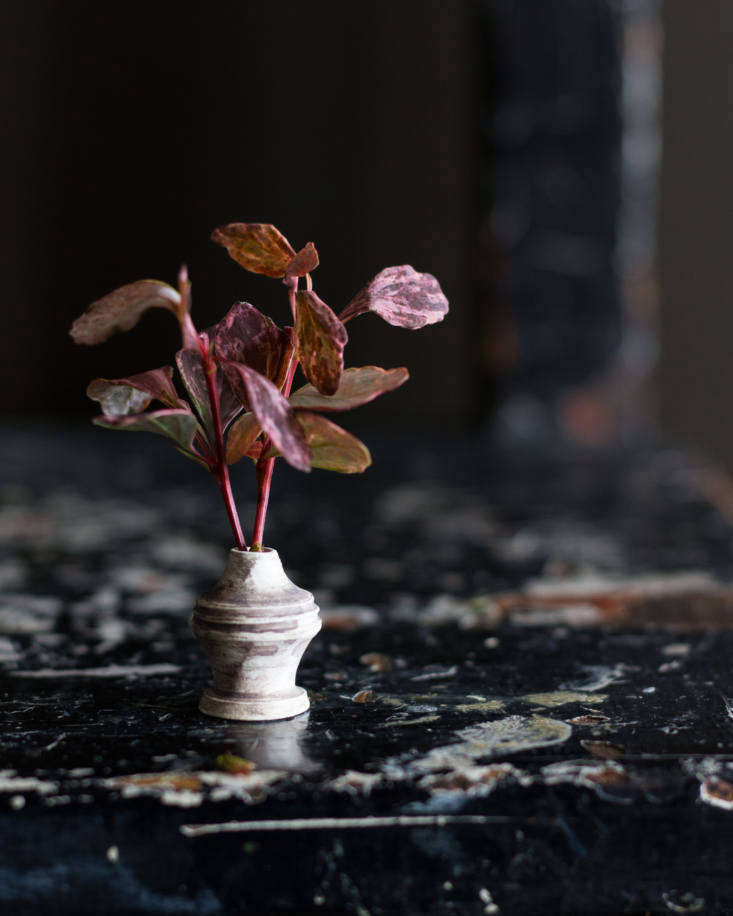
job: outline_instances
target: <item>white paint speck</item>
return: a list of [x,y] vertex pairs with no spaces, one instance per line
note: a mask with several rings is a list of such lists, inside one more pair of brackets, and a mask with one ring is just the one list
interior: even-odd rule
[[110,863],[114,863],[118,862],[119,858],[119,848],[116,846],[110,846],[106,851],[106,857]]
[[48,679],[63,677],[116,677],[157,675],[178,673],[182,668],[178,665],[163,663],[144,665],[112,665],[101,667],[70,669],[52,669],[20,670],[11,672],[14,677]]

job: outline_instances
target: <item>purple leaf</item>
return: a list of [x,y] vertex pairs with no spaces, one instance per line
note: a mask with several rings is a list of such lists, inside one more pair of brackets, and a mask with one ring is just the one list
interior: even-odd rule
[[297,414],[298,420],[304,432],[310,451],[312,467],[350,474],[363,472],[371,463],[371,456],[366,446],[352,435],[321,415],[304,411]]
[[285,282],[292,278],[300,277],[311,272],[318,267],[319,259],[317,251],[312,242],[308,242],[292,259],[285,270]]
[[140,412],[148,406],[151,400],[156,399],[170,407],[178,407],[181,403],[172,381],[172,367],[164,367],[117,380],[94,379],[87,388],[87,395],[92,399],[99,402],[104,415],[108,417],[118,417]]
[[206,430],[213,435],[213,425],[211,415],[208,388],[201,353],[194,349],[181,349],[176,355],[176,364],[191,402],[194,407]]
[[160,281],[147,279],[135,282],[124,286],[91,304],[83,314],[73,323],[70,333],[76,343],[90,345],[97,344],[105,341],[116,332],[127,331],[136,325],[141,316],[147,309],[156,307],[168,309],[178,316],[181,303],[180,294],[174,288]]
[[189,409],[177,409],[173,410],[169,409],[129,416],[113,418],[103,416],[94,418],[93,422],[99,426],[110,429],[119,429],[133,431],[146,431],[160,434],[171,439],[185,450],[191,452],[193,439],[198,427],[196,419]]
[[270,380],[279,388],[282,386],[288,366],[288,359],[292,343],[290,330],[281,329],[274,322],[248,303],[236,303],[215,328],[213,337],[216,356],[219,360],[245,364]]
[[295,334],[296,352],[304,374],[310,383],[323,395],[333,395],[338,389],[343,369],[343,351],[348,339],[348,335],[342,323],[329,307],[313,291],[301,290],[296,293],[296,309]]
[[344,322],[369,311],[375,312],[392,325],[412,329],[416,329],[442,320],[449,310],[448,302],[435,277],[427,273],[418,273],[409,265],[385,268],[365,287],[360,291],[339,316]]
[[273,225],[261,223],[232,223],[215,229],[211,237],[214,242],[226,248],[233,259],[244,268],[252,272],[275,278],[283,277],[290,261],[295,257],[295,253],[288,241]]
[[294,392],[289,399],[292,408],[325,411],[345,411],[365,404],[382,394],[395,389],[408,380],[409,374],[406,368],[398,368],[387,370],[372,365],[344,370],[337,392],[330,396],[321,395],[310,383]]
[[242,401],[249,404],[254,415],[261,428],[270,438],[277,449],[292,466],[300,470],[306,471],[310,470],[310,455],[303,431],[287,401],[276,386],[268,379],[248,366],[239,363],[223,362],[223,367],[235,391]]
[[[214,435],[214,428],[211,415],[210,400],[203,359],[199,350],[183,349],[176,354],[176,363],[190,399],[212,442]],[[223,373],[217,367],[216,376],[222,431],[226,429],[238,413],[242,410],[242,406]]]
[[227,464],[234,464],[248,454],[261,432],[261,428],[253,413],[248,412],[239,417],[232,426],[227,437],[226,452],[226,458]]
[[226,376],[220,369],[217,373],[217,382],[219,391],[220,411],[223,432],[226,431],[234,419],[241,413],[243,408],[242,404],[232,388]]

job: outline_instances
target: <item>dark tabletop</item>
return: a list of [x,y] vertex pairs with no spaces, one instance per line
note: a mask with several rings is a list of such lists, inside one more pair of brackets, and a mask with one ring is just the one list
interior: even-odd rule
[[[509,447],[478,437],[445,445],[408,438],[371,437],[375,466],[359,478],[277,469],[266,541],[278,548],[293,581],[315,592],[325,623],[301,664],[299,681],[311,693],[311,712],[279,723],[229,723],[204,717],[196,707],[208,670],[187,623],[196,596],[220,576],[229,544],[224,513],[211,480],[159,441],[95,430],[4,426],[0,448],[0,912],[13,914],[184,913],[733,913],[733,613],[732,488],[720,472],[648,442],[611,453],[577,453],[548,443]],[[234,468],[236,492],[252,497],[253,470]],[[254,506],[245,499],[240,510],[249,521]]]

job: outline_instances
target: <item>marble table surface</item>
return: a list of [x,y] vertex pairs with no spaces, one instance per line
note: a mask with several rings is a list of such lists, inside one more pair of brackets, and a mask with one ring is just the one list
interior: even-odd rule
[[[315,592],[325,624],[301,665],[299,682],[310,691],[311,711],[290,721],[255,724],[222,722],[201,715],[196,704],[209,675],[188,623],[194,600],[221,574],[228,545],[225,517],[207,475],[156,440],[77,428],[4,426],[0,499],[0,913],[189,913],[730,913],[733,909],[733,588],[733,490],[719,471],[649,442],[612,453],[577,453],[552,444],[508,448],[478,437],[442,446],[407,438],[371,437],[375,466],[359,479],[277,470],[268,534],[295,582]],[[252,514],[253,471],[237,466],[233,478],[245,518]]]

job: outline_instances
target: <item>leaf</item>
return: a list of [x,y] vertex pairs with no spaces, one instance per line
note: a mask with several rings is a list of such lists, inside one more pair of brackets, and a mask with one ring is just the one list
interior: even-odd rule
[[213,434],[213,427],[210,408],[209,396],[202,356],[198,350],[190,349],[181,349],[176,355],[176,363],[188,395],[206,430]]
[[285,270],[285,282],[292,278],[300,277],[313,271],[319,264],[319,257],[316,249],[312,242],[308,242],[292,259]]
[[156,433],[171,439],[187,451],[191,451],[193,439],[198,426],[196,419],[189,409],[168,409],[135,415],[114,418],[106,417],[98,417],[93,420],[94,424],[109,429],[119,429],[133,431],[146,431]]
[[346,330],[342,323],[329,307],[313,291],[301,290],[296,293],[296,307],[295,336],[296,352],[304,374],[308,380],[322,395],[333,395],[337,391],[343,370],[343,351],[348,339]]
[[[209,393],[202,355],[199,350],[183,349],[176,354],[176,363],[190,399],[212,441],[215,434],[211,413]],[[224,374],[217,368],[216,373],[216,381],[219,397],[219,407],[222,430],[225,431],[236,415],[242,410],[242,406],[232,389]]]
[[233,259],[244,268],[252,272],[275,278],[283,277],[290,261],[295,257],[295,253],[287,239],[272,224],[258,223],[230,223],[214,230],[211,237],[214,242],[226,248]]
[[226,452],[226,458],[227,464],[234,464],[248,454],[261,432],[261,428],[253,413],[247,412],[238,418],[232,426],[227,437]]
[[172,287],[160,281],[147,279],[135,282],[124,286],[91,304],[83,314],[73,323],[70,333],[76,343],[90,345],[101,343],[117,332],[127,331],[136,325],[143,313],[150,308],[165,308],[178,315],[181,302],[180,294]]
[[265,316],[252,305],[243,302],[235,304],[215,328],[213,336],[216,355],[218,359],[247,365],[274,383],[278,388],[282,386],[287,370],[292,340],[290,330],[281,329],[269,318]]
[[371,456],[367,447],[348,432],[319,414],[298,411],[297,417],[306,438],[310,451],[312,467],[335,471],[348,474],[363,472],[371,463]]
[[409,265],[385,268],[365,287],[360,291],[339,316],[343,322],[372,310],[392,325],[412,329],[416,329],[442,320],[449,310],[448,302],[435,277],[427,273],[418,273]]
[[292,466],[300,470],[306,471],[310,470],[310,455],[304,434],[294,412],[277,387],[267,378],[248,366],[239,363],[225,362],[222,365],[235,391],[242,401],[251,405],[251,410],[262,429],[270,438],[277,449]]
[[232,422],[242,411],[243,407],[239,399],[233,390],[225,374],[220,369],[217,373],[217,381],[219,392],[220,410],[222,426],[222,430],[226,431],[229,426]]
[[154,398],[171,407],[178,407],[181,403],[172,381],[172,367],[163,367],[125,378],[113,380],[103,379],[95,379],[88,385],[86,393],[91,399],[99,402],[104,415],[108,417],[115,417],[138,413],[145,409]]
[[295,409],[303,409],[325,411],[345,411],[365,404],[382,394],[395,389],[408,380],[409,374],[406,368],[398,368],[386,370],[372,365],[358,368],[351,368],[344,371],[337,391],[331,396],[323,396],[310,384],[299,389],[290,396],[290,405]]

